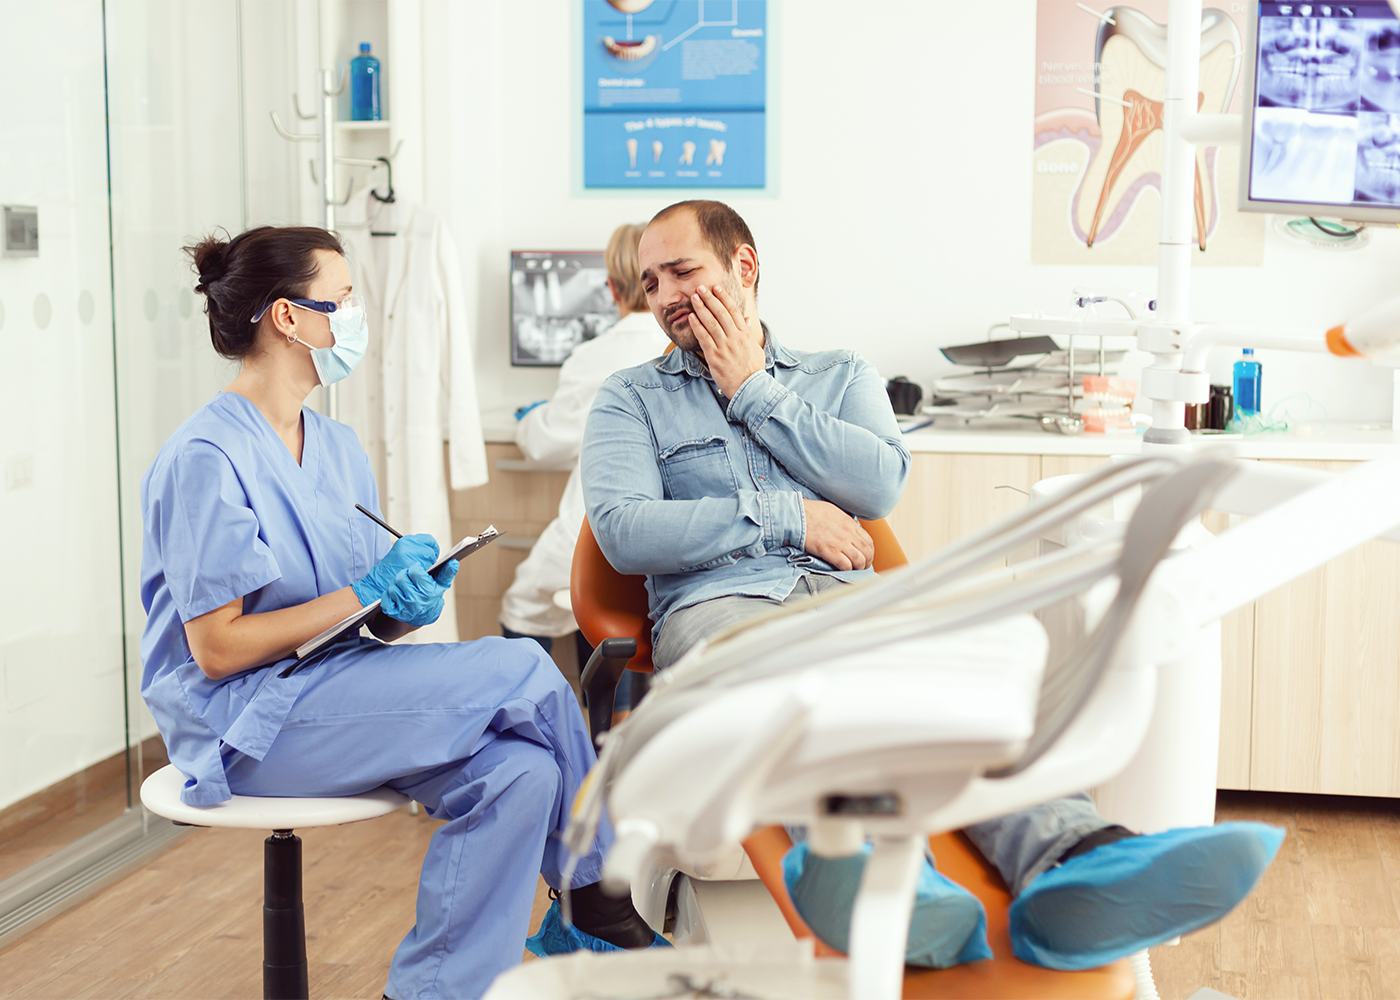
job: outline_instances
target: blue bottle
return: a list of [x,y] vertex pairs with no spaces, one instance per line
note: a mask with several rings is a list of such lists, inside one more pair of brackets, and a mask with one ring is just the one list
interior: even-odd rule
[[1254,415],[1260,411],[1262,370],[1261,364],[1253,359],[1254,349],[1244,349],[1242,358],[1233,365],[1233,384],[1235,407],[1238,412]]
[[380,70],[379,60],[370,54],[371,44],[362,42],[359,46],[360,55],[352,59],[350,64],[351,86],[351,119],[355,121],[381,121]]

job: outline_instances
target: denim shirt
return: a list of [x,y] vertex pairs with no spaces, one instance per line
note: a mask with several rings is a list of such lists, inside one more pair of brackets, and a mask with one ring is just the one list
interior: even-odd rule
[[802,499],[825,500],[862,519],[884,518],[894,507],[906,484],[911,460],[900,434],[882,379],[871,365],[851,351],[796,352],[783,348],[765,328],[765,369],[748,377],[730,401],[723,396],[699,355],[681,350],[611,375],[601,387],[588,418],[580,464],[588,517],[603,553],[621,574],[646,574],[654,639],[670,612],[713,598],[735,595],[785,600],[805,573],[821,573],[852,581],[868,576],[872,570],[840,571],[803,549],[806,527]]

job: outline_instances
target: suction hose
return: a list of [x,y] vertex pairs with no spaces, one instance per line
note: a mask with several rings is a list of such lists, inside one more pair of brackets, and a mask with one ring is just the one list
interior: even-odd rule
[[1152,975],[1148,950],[1144,949],[1130,955],[1129,958],[1135,982],[1135,1000],[1160,1000]]

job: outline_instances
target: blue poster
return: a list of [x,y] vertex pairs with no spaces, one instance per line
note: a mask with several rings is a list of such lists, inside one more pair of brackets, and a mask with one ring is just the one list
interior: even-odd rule
[[761,188],[766,184],[766,128],[767,0],[583,0],[584,186],[590,188],[672,187]]

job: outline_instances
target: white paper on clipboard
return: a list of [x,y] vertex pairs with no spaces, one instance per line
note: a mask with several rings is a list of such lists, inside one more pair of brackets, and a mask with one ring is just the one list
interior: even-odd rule
[[[380,600],[375,601],[332,626],[295,649],[295,656],[300,661],[314,654],[349,632],[356,632],[380,609]],[[455,559],[460,561],[504,534],[489,526],[478,535],[465,537],[430,567],[429,572],[435,573],[450,560]],[[284,672],[284,676],[295,671],[299,664]]]

